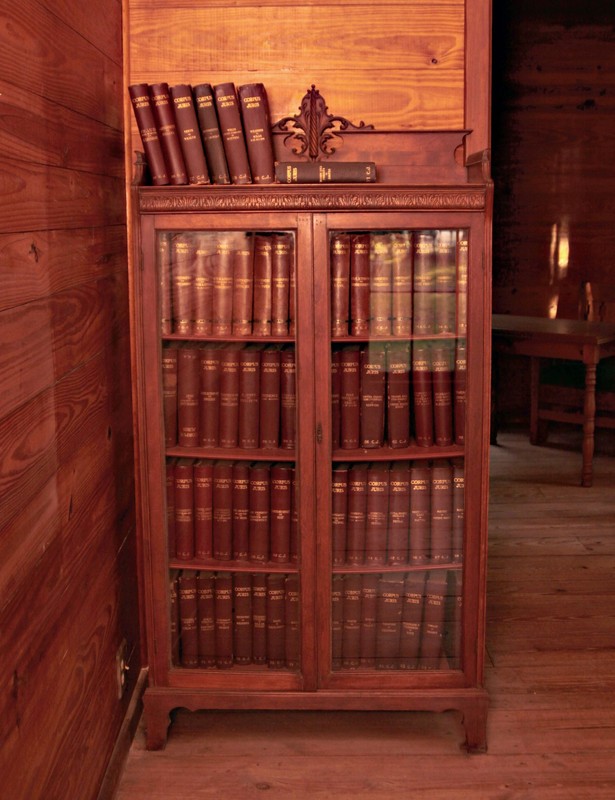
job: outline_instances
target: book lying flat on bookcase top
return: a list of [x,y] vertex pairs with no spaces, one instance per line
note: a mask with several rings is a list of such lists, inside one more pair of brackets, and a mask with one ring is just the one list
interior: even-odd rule
[[372,162],[333,162],[329,163],[317,162],[285,162],[281,161],[276,164],[275,171],[277,182],[289,184],[298,183],[333,183],[337,182],[368,183],[376,181],[376,164]]

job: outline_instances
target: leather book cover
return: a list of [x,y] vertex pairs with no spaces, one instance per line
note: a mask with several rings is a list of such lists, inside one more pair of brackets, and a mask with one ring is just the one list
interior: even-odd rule
[[177,391],[178,419],[178,444],[182,447],[197,447],[199,443],[200,358],[199,350],[191,347],[179,347],[178,352],[178,387]]
[[203,560],[212,558],[213,552],[213,460],[199,460],[194,463],[193,475],[194,483],[194,544],[195,558]]
[[456,317],[457,299],[455,293],[438,292],[434,292],[433,297],[433,332],[436,334],[454,334],[456,330]]
[[434,246],[435,252],[435,294],[434,327],[435,333],[456,333],[456,290],[457,286],[456,265],[457,231],[444,229],[436,231]]
[[198,335],[210,335],[213,331],[213,255],[209,250],[210,237],[203,235],[196,234],[196,243],[194,259],[194,272],[193,301],[194,315],[193,332]]
[[367,668],[374,668],[376,661],[376,641],[379,575],[375,573],[367,573],[362,575],[361,602],[360,659],[360,666]]
[[192,570],[183,570],[179,573],[178,584],[179,621],[181,642],[181,653],[180,662],[183,667],[193,668],[198,667],[199,656],[198,647],[198,630],[197,626],[198,612],[196,582],[196,572]]
[[339,369],[340,373],[340,445],[342,449],[353,449],[359,447],[360,437],[360,350],[358,346],[352,345],[344,348],[340,351]]
[[249,346],[239,352],[239,396],[238,423],[239,427],[238,440],[239,447],[246,449],[255,449],[259,447],[259,414],[260,392],[260,369],[261,353],[257,347]]
[[437,446],[447,446],[453,443],[453,399],[452,394],[454,355],[451,344],[447,342],[433,342],[431,349],[434,441]]
[[414,293],[434,292],[436,288],[435,237],[435,232],[430,230],[418,231],[413,234],[413,289]]
[[252,575],[252,660],[253,664],[263,665],[267,663],[267,575],[264,573],[257,573]]
[[291,468],[291,517],[289,550],[291,563],[298,563],[299,557],[299,512],[296,470],[294,464]]
[[199,571],[196,579],[197,595],[198,640],[199,668],[212,668],[216,666],[215,632],[215,607],[214,592],[215,580],[213,572]]
[[252,576],[248,573],[233,573],[233,645],[234,663],[238,665],[246,665],[252,663]]
[[420,669],[439,669],[442,654],[446,597],[447,591],[447,573],[444,569],[428,573],[425,587],[424,606],[419,665]]
[[412,332],[412,294],[413,278],[412,255],[412,233],[408,231],[399,231],[390,233],[391,249],[391,278],[392,288],[391,311],[392,320],[391,325],[392,334],[396,336],[409,336]]
[[170,184],[169,178],[160,141],[149,94],[149,88],[147,83],[133,84],[128,87],[134,113],[153,185],[158,186]]
[[233,550],[232,535],[232,494],[233,462],[220,460],[214,463],[213,470],[213,555],[216,560],[227,561],[232,559]]
[[388,232],[383,233],[371,232],[370,242],[370,334],[376,336],[391,334],[392,299],[392,261],[390,236]]
[[404,461],[400,462],[393,462],[390,469],[389,500],[389,525],[387,555],[387,564],[392,565],[402,565],[408,563],[409,547],[410,516],[410,467],[409,462]]
[[402,603],[402,619],[401,624],[399,669],[417,669],[420,650],[425,578],[425,572],[419,571],[406,574]]
[[410,406],[410,344],[405,342],[390,342],[386,352],[386,375],[387,435],[388,445],[395,449],[408,447],[410,443],[411,415]]
[[172,239],[171,252],[172,261],[171,274],[173,332],[182,335],[189,335],[193,333],[194,308],[194,261],[195,251],[194,240],[191,234],[183,233],[176,233]]
[[285,600],[286,606],[285,610],[286,628],[285,640],[286,662],[286,667],[291,670],[298,670],[300,667],[300,654],[301,650],[300,633],[300,603],[299,576],[295,574],[289,574],[285,580]]
[[466,341],[460,338],[456,345],[454,374],[453,377],[453,401],[454,435],[456,444],[461,445],[465,444],[466,400],[467,370],[467,356]]
[[340,395],[341,389],[340,350],[333,350],[331,354],[331,415],[332,449],[334,450],[339,449],[341,445],[341,402]]
[[270,561],[277,563],[288,563],[290,559],[291,500],[292,471],[290,465],[283,463],[276,463],[271,466],[270,473]]
[[370,288],[370,233],[357,233],[350,236],[350,333],[354,336],[366,336],[369,332],[370,304],[369,292]]
[[194,493],[193,462],[188,459],[179,459],[176,463],[174,469],[175,503],[175,529],[176,559],[181,560],[192,560],[194,556]]
[[276,336],[287,336],[289,331],[289,312],[290,266],[291,247],[292,235],[287,233],[277,233],[273,234],[272,251],[271,303],[271,335]]
[[174,114],[180,145],[184,159],[189,184],[202,185],[210,183],[208,171],[193,98],[190,85],[179,84],[170,87],[169,92],[173,105]]
[[281,354],[278,348],[271,346],[262,351],[261,358],[260,399],[260,420],[259,425],[260,447],[264,449],[270,449],[279,447],[280,421],[281,367]]
[[280,445],[281,449],[294,450],[296,443],[296,376],[295,349],[293,345],[282,349],[280,357]]
[[217,447],[219,442],[220,402],[220,356],[222,351],[214,345],[207,345],[198,351],[199,355],[199,447]]
[[177,444],[178,423],[177,419],[178,385],[178,347],[163,347],[161,362],[164,428],[165,438],[165,446],[172,447]]
[[219,446],[225,448],[234,448],[238,446],[239,377],[239,348],[234,347],[220,349],[220,368],[219,389],[220,395],[219,418]]
[[342,653],[342,667],[346,669],[354,669],[360,666],[361,615],[362,595],[362,574],[347,574],[344,576],[343,593]]
[[419,461],[411,462],[410,487],[410,537],[409,546],[410,565],[415,566],[421,566],[428,563],[430,551],[431,513],[431,474],[428,462]]
[[367,485],[368,463],[360,462],[352,465],[348,472],[348,502],[346,548],[346,555],[347,563],[351,565],[363,564],[365,555],[365,542],[367,511]]
[[348,233],[337,232],[331,234],[330,245],[331,303],[331,333],[332,337],[341,336],[347,336],[349,332],[350,302],[350,237]]
[[457,283],[457,332],[459,336],[465,336],[467,333],[467,303],[468,279],[469,231],[466,229],[461,229],[457,231],[457,261],[456,265]]
[[417,292],[415,291],[413,295],[413,333],[417,336],[430,336],[436,333],[436,323],[435,319],[436,309],[436,293],[427,291]]
[[267,577],[267,605],[266,609],[267,617],[267,659],[268,667],[272,669],[278,669],[286,667],[286,618],[285,575],[281,574],[269,573]]
[[173,109],[170,97],[168,84],[163,83],[149,85],[149,95],[154,118],[163,153],[170,185],[183,185],[189,183],[180,143]]
[[237,91],[238,95],[252,181],[256,184],[266,184],[274,182],[274,155],[269,106],[265,86],[261,83],[253,83],[239,86]]
[[381,576],[378,585],[376,636],[376,668],[381,669],[398,669],[401,634],[404,585],[404,574],[388,573]]
[[273,254],[273,240],[271,235],[257,233],[254,237],[254,267],[253,290],[253,314],[252,333],[256,336],[271,336],[272,304],[272,276]]
[[343,626],[343,602],[344,576],[339,574],[334,574],[332,578],[331,599],[331,649],[332,669],[336,670],[342,667],[342,648]]
[[386,350],[384,344],[371,343],[360,350],[360,447],[370,449],[382,447],[384,441],[385,423],[386,367]]
[[250,467],[249,494],[249,560],[258,563],[266,563],[269,559],[270,533],[271,484],[270,477],[270,464],[266,462],[254,462]]
[[217,115],[230,176],[232,184],[250,184],[252,181],[238,99],[234,83],[229,82],[213,86]]
[[172,666],[180,666],[180,619],[178,589],[179,570],[171,570],[169,576],[169,599],[170,621],[171,659]]
[[389,521],[389,492],[390,472],[388,462],[370,462],[367,477],[367,497],[366,520],[365,549],[365,563],[369,566],[382,565],[386,564],[387,540]]
[[339,162],[277,162],[275,166],[275,175],[277,182],[285,184],[330,183],[366,183],[376,182],[377,172],[375,162],[359,162],[341,161]]
[[159,279],[160,305],[160,333],[163,336],[173,333],[172,283],[172,254],[171,250],[172,244],[172,234],[168,231],[158,231],[156,239],[156,249],[157,267]]
[[220,232],[217,238],[215,252],[213,258],[213,334],[217,336],[228,336],[232,334],[232,328],[233,276],[233,237]]
[[348,511],[348,464],[333,464],[332,476],[331,521],[332,549],[332,562],[334,567],[344,565],[346,561],[346,546]]
[[461,665],[462,623],[463,600],[462,593],[462,572],[458,570],[450,570],[448,574],[448,593],[446,598],[444,628],[443,645],[449,667],[453,669],[459,669]]
[[412,349],[412,380],[415,442],[418,447],[429,447],[433,445],[433,394],[430,347],[427,342],[414,341]]
[[465,494],[465,473],[463,460],[456,459],[452,461],[453,467],[453,489],[452,512],[452,536],[451,559],[453,563],[463,563],[464,532]]
[[254,236],[244,236],[238,243],[233,253],[233,279],[232,302],[232,334],[238,336],[249,336],[252,331],[253,277],[254,259]]
[[174,475],[175,459],[167,459],[165,466],[166,490],[166,520],[167,532],[168,554],[169,560],[176,559],[175,519],[175,486]]
[[233,580],[232,573],[218,572],[215,577],[214,592],[215,624],[216,667],[223,669],[233,667]]
[[451,563],[453,518],[453,471],[451,463],[447,460],[442,461],[438,460],[433,462],[431,469],[430,498],[431,535],[430,554],[430,562],[437,565]]
[[290,263],[289,286],[289,318],[288,333],[293,337],[296,333],[296,273],[297,267],[295,257],[295,246],[294,235],[290,234],[290,252],[289,257]]
[[231,183],[228,169],[216,111],[212,88],[210,84],[203,83],[193,87],[193,91],[198,121],[210,176],[213,183],[223,185]]
[[249,491],[250,473],[249,463],[236,461],[233,465],[232,478],[232,520],[233,530],[232,534],[233,548],[233,559],[237,561],[249,561],[249,525],[250,495]]

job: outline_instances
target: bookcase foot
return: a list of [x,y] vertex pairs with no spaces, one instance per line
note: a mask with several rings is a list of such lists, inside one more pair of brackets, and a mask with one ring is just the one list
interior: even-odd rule
[[487,716],[487,703],[486,700],[463,710],[463,724],[466,738],[462,747],[469,753],[474,754],[485,753],[487,750],[487,738],[486,734]]
[[150,751],[164,749],[167,739],[167,735],[170,722],[170,711],[169,702],[163,698],[147,696],[147,691],[144,700],[144,714],[146,734],[146,749]]

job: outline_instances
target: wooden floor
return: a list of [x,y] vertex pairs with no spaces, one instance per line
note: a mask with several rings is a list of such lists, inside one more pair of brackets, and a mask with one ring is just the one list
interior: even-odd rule
[[491,491],[486,684],[491,697],[487,755],[469,755],[460,749],[463,733],[457,713],[273,713],[237,712],[177,713],[165,752],[146,753],[141,730],[134,742],[117,797],[121,800],[174,800],[280,798],[323,800],[330,798],[385,800],[400,798],[439,800],[580,800],[615,799],[615,459],[611,454],[596,457],[594,488],[579,487],[581,457],[565,437],[549,447],[531,447],[524,432],[499,434],[499,446],[491,448]]

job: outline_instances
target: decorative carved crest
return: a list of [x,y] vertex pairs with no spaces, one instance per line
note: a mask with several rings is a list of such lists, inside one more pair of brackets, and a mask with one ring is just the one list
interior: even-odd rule
[[283,118],[273,125],[271,130],[288,134],[284,139],[284,145],[300,156],[306,155],[311,162],[330,157],[343,142],[342,132],[352,130],[374,130],[374,125],[367,125],[362,121],[356,126],[343,117],[330,115],[324,99],[313,84],[303,98],[300,107],[300,114]]

